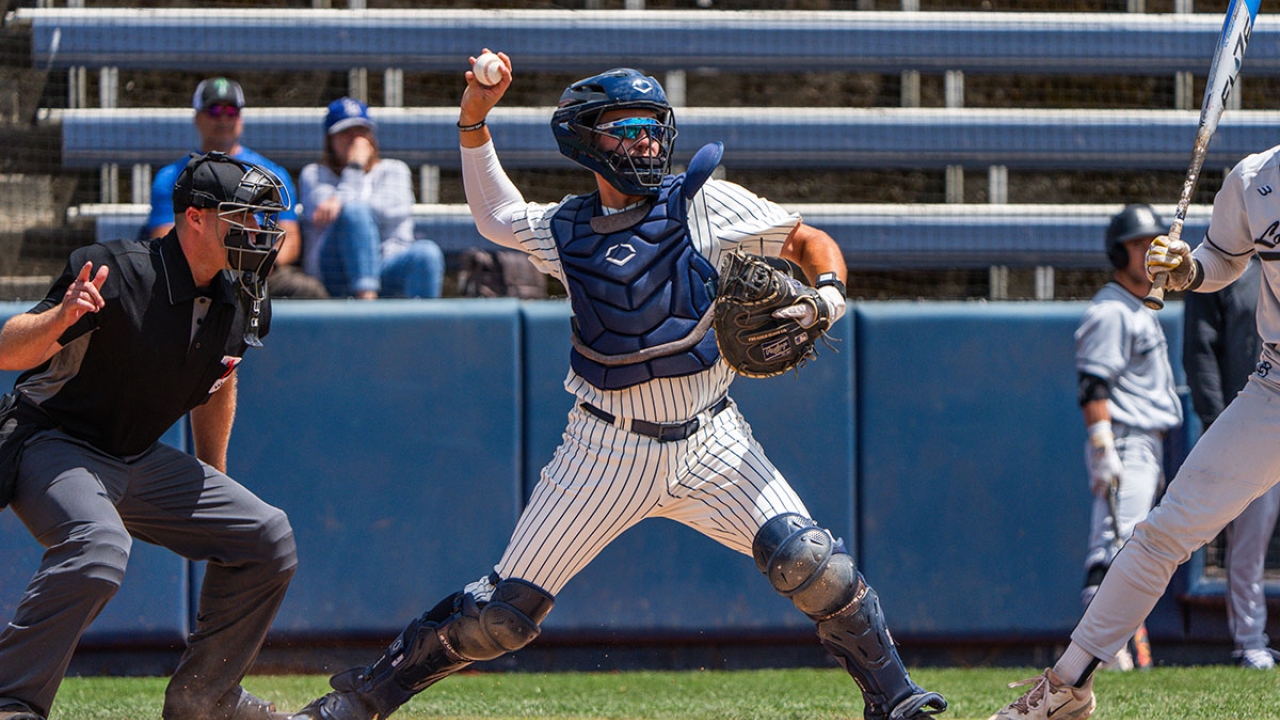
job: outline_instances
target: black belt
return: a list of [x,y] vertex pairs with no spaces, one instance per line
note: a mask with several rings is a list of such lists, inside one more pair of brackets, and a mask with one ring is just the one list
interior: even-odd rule
[[[698,416],[682,423],[657,423],[636,419],[630,419],[629,424],[623,425],[618,423],[617,417],[583,401],[579,406],[582,410],[611,425],[617,425],[625,430],[650,437],[660,442],[666,442],[682,440],[697,432],[702,424]],[[714,417],[729,406],[730,400],[726,395],[707,409],[708,417]]]

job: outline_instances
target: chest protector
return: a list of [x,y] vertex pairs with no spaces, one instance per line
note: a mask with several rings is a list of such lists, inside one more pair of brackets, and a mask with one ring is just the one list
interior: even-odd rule
[[666,178],[652,203],[610,216],[601,216],[598,193],[572,198],[555,214],[552,227],[573,309],[572,369],[595,387],[607,390],[623,389],[654,378],[686,376],[710,368],[719,358],[714,332],[710,329],[718,272],[693,245],[687,229],[687,202],[705,182],[716,163],[704,169],[691,161],[689,173]]

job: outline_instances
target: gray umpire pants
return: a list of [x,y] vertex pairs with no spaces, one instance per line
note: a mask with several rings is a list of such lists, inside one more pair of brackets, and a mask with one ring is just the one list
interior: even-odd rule
[[1266,552],[1280,512],[1280,485],[1276,485],[1255,500],[1234,520],[1226,527],[1227,614],[1229,628],[1237,650],[1261,649],[1268,647],[1268,638],[1265,632],[1267,617],[1266,597],[1263,584]]
[[184,653],[166,691],[163,717],[167,720],[221,720],[230,717],[242,691],[238,685],[254,661],[297,565],[294,538],[287,517],[233,480],[190,455],[159,442],[140,456],[123,459],[110,456],[55,429],[37,433],[25,447],[12,509],[46,551],[10,623],[0,633],[0,704],[17,699],[47,717],[80,636],[113,596],[123,580],[133,537],[165,547],[192,561],[208,561],[195,622]]

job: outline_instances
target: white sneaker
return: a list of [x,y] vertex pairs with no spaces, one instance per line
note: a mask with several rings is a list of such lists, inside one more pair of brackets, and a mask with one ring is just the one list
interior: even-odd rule
[[1010,684],[1010,688],[1034,683],[1033,687],[1022,696],[992,716],[987,720],[1083,720],[1091,716],[1096,706],[1096,702],[1092,688],[1092,677],[1080,688],[1076,688],[1063,681],[1052,669],[1047,669],[1041,676]]
[[1241,666],[1248,669],[1269,670],[1275,668],[1276,664],[1273,651],[1267,648],[1245,649],[1241,654]]
[[1135,665],[1132,655],[1127,646],[1121,648],[1113,660],[1101,665],[1102,669],[1110,671],[1126,672],[1134,669]]

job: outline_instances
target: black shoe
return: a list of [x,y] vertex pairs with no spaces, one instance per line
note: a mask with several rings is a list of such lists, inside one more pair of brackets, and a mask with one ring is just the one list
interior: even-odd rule
[[890,720],[922,720],[943,712],[947,709],[948,705],[943,696],[935,692],[927,692],[923,691],[907,698],[900,702],[888,716]]
[[343,691],[334,691],[313,701],[297,713],[289,717],[293,720],[384,720],[379,718],[376,711],[364,703],[356,693]]
[[237,705],[229,720],[288,720],[292,717],[289,713],[277,712],[274,703],[266,701],[247,692],[242,693]]
[[24,704],[18,703],[10,703],[0,706],[0,720],[45,720],[45,718],[32,710]]

